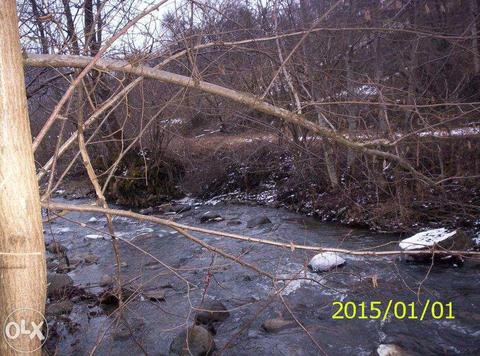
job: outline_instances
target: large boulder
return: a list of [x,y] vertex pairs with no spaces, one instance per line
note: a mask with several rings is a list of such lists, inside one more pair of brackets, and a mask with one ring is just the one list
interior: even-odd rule
[[[215,347],[215,345],[213,337],[208,330],[201,326],[195,325],[186,330],[183,331],[175,337],[170,346],[169,355],[174,356],[206,356],[211,355]],[[188,343],[187,340],[187,332],[188,334]]]
[[308,267],[314,272],[326,272],[331,270],[344,264],[346,261],[336,253],[332,252],[324,252],[316,255],[309,261]]

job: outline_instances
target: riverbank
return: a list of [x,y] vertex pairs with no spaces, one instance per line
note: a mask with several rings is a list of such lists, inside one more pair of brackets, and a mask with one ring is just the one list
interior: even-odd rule
[[[480,233],[480,188],[474,183],[452,181],[448,185],[430,188],[426,188],[416,183],[409,187],[403,183],[399,188],[394,181],[381,187],[375,184],[353,179],[342,178],[340,186],[333,190],[314,169],[321,169],[309,163],[298,165],[298,160],[283,151],[276,151],[270,147],[256,150],[246,158],[231,157],[232,151],[217,153],[213,156],[203,155],[200,162],[187,163],[164,156],[164,165],[153,170],[144,165],[142,160],[129,159],[129,165],[118,169],[124,173],[114,179],[106,193],[110,202],[129,208],[138,209],[158,206],[178,199],[189,198],[201,201],[221,201],[239,204],[249,204],[283,208],[328,222],[336,222],[352,227],[359,227],[381,232],[415,233],[423,229],[442,227],[453,229],[461,228],[475,234]],[[68,177],[56,195],[71,198],[95,197],[87,176],[77,175]],[[241,147],[245,155],[246,148]]]

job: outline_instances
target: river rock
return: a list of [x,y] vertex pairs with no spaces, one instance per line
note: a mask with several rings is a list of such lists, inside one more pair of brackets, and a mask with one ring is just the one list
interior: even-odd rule
[[66,274],[48,273],[47,276],[47,295],[50,297],[56,295],[60,295],[64,293],[65,289],[73,285],[73,281],[71,277]]
[[378,356],[409,356],[410,354],[405,350],[399,346],[394,344],[382,344],[377,348],[377,352]]
[[85,264],[92,264],[97,263],[98,259],[99,259],[98,256],[97,256],[93,254],[88,254],[84,256],[84,260]]
[[114,280],[113,279],[110,275],[106,274],[101,277],[99,284],[102,287],[107,287],[113,284]]
[[329,271],[346,263],[346,261],[336,253],[330,252],[324,252],[314,256],[309,262],[308,267],[314,272],[324,272]]
[[289,327],[291,327],[295,324],[294,321],[289,320],[285,320],[281,318],[275,318],[273,319],[269,319],[265,321],[262,325],[262,327],[266,332],[273,333],[283,330]]
[[64,254],[67,250],[67,248],[60,243],[56,241],[53,241],[47,245],[46,248],[47,251],[52,253],[55,254]]
[[264,216],[260,216],[251,219],[247,221],[247,228],[252,228],[257,227],[263,225],[270,224],[272,223],[270,219],[268,217]]
[[228,318],[230,314],[224,304],[218,301],[208,301],[199,308],[204,310],[198,312],[195,319],[198,324],[203,324],[207,325],[213,322],[222,322]]
[[178,214],[191,210],[192,206],[190,204],[174,203],[167,203],[159,206],[158,208],[161,212],[166,213],[173,213]]
[[68,300],[64,300],[62,301],[56,302],[51,304],[47,306],[46,310],[46,314],[48,315],[57,316],[65,314],[69,314],[72,310],[74,305],[73,305],[72,301]]
[[176,213],[178,214],[191,210],[192,206],[188,204],[175,204],[172,206],[172,210]]
[[187,356],[191,355],[196,356],[206,356],[211,355],[215,347],[213,336],[203,327],[198,325],[188,328],[188,344],[187,341],[187,330],[185,330],[175,337],[170,346],[169,355],[174,356]]
[[208,212],[207,212],[200,217],[200,222],[203,223],[212,222],[216,222],[224,220],[219,214]]

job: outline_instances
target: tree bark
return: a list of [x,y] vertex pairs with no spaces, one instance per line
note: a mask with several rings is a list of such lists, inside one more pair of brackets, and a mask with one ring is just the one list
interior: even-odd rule
[[[18,21],[16,13],[16,4],[14,0],[5,0],[0,7],[0,77],[0,324],[3,332],[0,338],[0,356],[20,354],[9,345],[14,346],[17,350],[32,351],[40,347],[40,339],[36,337],[21,336],[7,344],[3,327],[8,315],[17,309],[30,308],[28,312],[22,314],[28,328],[32,322],[38,325],[43,321],[39,313],[43,314],[45,305],[46,283],[45,253],[38,186],[35,175],[35,171],[25,89],[22,56],[19,39]],[[20,324],[18,313],[14,313],[13,320]],[[39,349],[32,354],[40,355],[42,350]],[[7,321],[12,321],[11,316]]]

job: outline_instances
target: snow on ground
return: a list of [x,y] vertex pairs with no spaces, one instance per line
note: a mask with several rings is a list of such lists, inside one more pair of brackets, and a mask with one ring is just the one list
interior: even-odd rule
[[438,243],[443,241],[452,236],[456,234],[456,230],[449,232],[444,228],[440,228],[438,229],[434,229],[421,232],[401,241],[399,245],[401,249],[406,250],[413,250],[426,248],[431,247]]

